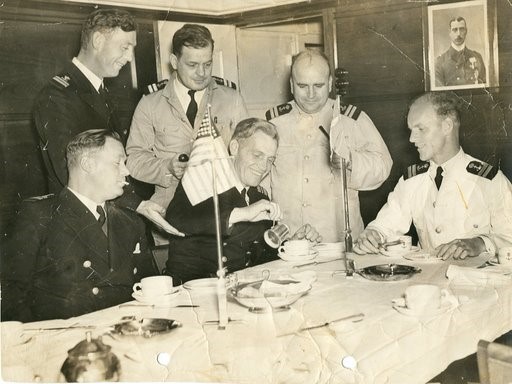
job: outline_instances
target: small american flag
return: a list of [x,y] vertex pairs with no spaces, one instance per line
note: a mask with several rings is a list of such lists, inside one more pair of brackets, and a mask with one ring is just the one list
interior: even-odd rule
[[214,163],[216,186],[217,193],[222,193],[241,183],[236,175],[232,160],[229,156],[227,149],[221,136],[211,122],[210,113],[210,104],[207,109],[191,151],[189,162],[182,179],[182,185],[189,200],[193,206],[213,196],[213,186],[212,163]]

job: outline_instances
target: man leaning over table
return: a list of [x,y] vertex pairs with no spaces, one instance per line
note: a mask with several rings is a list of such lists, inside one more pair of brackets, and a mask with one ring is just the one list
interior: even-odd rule
[[18,214],[14,230],[8,241],[5,253],[2,257],[2,320],[34,321],[77,316],[132,300],[131,296],[133,284],[146,276],[157,274],[146,241],[144,224],[139,216],[131,210],[116,205],[112,200],[121,195],[129,173],[125,165],[125,153],[119,134],[106,130],[89,130],[79,134],[67,144],[66,153],[69,176],[68,185],[57,195],[50,195],[24,201]]
[[[229,145],[230,152],[234,159],[234,166],[238,185],[218,195],[223,249],[227,271],[232,272],[277,258],[275,250],[265,246],[263,237],[264,231],[271,227],[273,221],[281,219],[281,211],[278,204],[270,201],[265,190],[259,184],[268,173],[274,161],[278,145],[278,134],[273,124],[261,119],[249,118],[242,121],[237,125]],[[211,197],[196,205],[192,205],[180,181],[167,212],[167,219],[174,225],[178,226],[187,235],[182,238],[171,238],[167,268],[176,285],[194,279],[215,276],[217,271],[216,233],[213,201]],[[317,232],[309,224],[305,224],[296,231],[292,238],[297,239],[305,238],[313,242],[322,241]]]
[[229,87],[217,83],[212,74],[214,41],[209,30],[203,26],[195,24],[186,24],[173,35],[170,60],[174,73],[163,89],[143,97],[135,110],[126,147],[128,156],[127,166],[134,178],[155,185],[155,192],[151,200],[164,207],[168,206],[187,165],[187,161],[179,161],[180,154],[189,154],[208,105],[211,105],[211,116],[227,146],[237,123],[248,116],[245,104],[239,92]]
[[[294,100],[269,110],[266,115],[267,119],[276,125],[280,138],[280,143],[274,167],[271,172],[271,198],[281,206],[285,220],[289,223],[292,231],[309,222],[318,230],[324,241],[335,242],[342,240],[344,227],[342,189],[340,166],[340,156],[346,158],[348,165],[348,191],[349,211],[353,239],[363,230],[363,221],[360,213],[358,190],[374,190],[385,181],[391,169],[392,160],[385,143],[371,120],[366,113],[351,105],[347,105],[340,111],[339,103],[328,97],[333,83],[327,58],[321,52],[305,50],[294,57],[291,69],[290,84]],[[331,146],[335,152],[332,163],[330,159]]]
[[[127,11],[112,9],[99,9],[89,14],[82,27],[80,52],[58,75],[54,76],[38,95],[34,109],[34,121],[39,136],[41,153],[45,164],[49,193],[58,193],[69,182],[65,156],[66,146],[74,136],[92,127],[106,129],[119,133],[123,143],[126,141],[126,130],[122,129],[115,107],[104,84],[104,79],[118,76],[122,67],[132,61],[136,40],[136,21]],[[180,233],[175,229],[163,220],[164,208],[151,201],[144,201],[137,195],[132,187],[128,186],[119,203],[138,212],[168,232],[175,234]]]
[[430,250],[437,257],[445,260],[451,257],[458,259],[475,256],[487,251],[494,255],[499,248],[512,245],[512,185],[500,170],[465,153],[459,143],[460,122],[459,101],[455,94],[444,92],[430,92],[417,97],[410,105],[407,121],[410,131],[410,140],[417,148],[421,162],[409,167],[388,197],[388,201],[360,236],[353,249],[357,253],[377,253],[379,245],[388,238],[404,234],[408,231],[412,221],[417,231],[421,247]]

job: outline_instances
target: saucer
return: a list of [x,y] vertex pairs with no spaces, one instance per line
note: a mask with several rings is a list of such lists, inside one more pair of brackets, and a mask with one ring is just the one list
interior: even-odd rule
[[412,246],[411,249],[397,250],[380,250],[380,253],[385,256],[390,257],[402,257],[405,255],[419,251],[420,248],[417,246]]
[[301,255],[297,256],[293,255],[286,255],[282,253],[278,252],[278,255],[282,260],[292,262],[298,262],[311,260],[318,256],[319,252],[317,250],[311,249],[310,249],[307,255]]
[[205,278],[201,279],[197,279],[188,281],[183,284],[183,287],[188,290],[210,289],[214,289],[217,287],[217,283],[218,279],[216,278]]
[[178,286],[176,288],[169,292],[161,295],[148,297],[144,296],[141,292],[133,292],[132,297],[137,301],[144,304],[155,305],[164,304],[168,304],[174,299],[179,290]]
[[433,256],[427,251],[419,251],[421,252],[416,252],[410,253],[403,255],[403,258],[411,261],[424,262],[433,263],[438,262],[442,262],[443,260],[434,256]]
[[427,312],[420,312],[417,310],[413,310],[405,306],[405,300],[406,299],[402,298],[392,300],[393,304],[393,308],[398,311],[398,312],[407,316],[427,318],[434,317],[438,316],[456,307],[457,303],[455,302],[456,298],[450,300],[449,298],[442,301],[440,307],[435,310],[431,310]]

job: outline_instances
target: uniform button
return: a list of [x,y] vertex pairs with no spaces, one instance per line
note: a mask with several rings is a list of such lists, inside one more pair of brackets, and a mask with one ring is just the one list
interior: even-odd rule
[[436,227],[435,232],[439,234],[439,232],[440,234],[442,230],[441,227]]
[[307,155],[305,155],[304,158],[305,160],[309,160],[309,156]]
[[475,228],[475,229],[479,227],[479,225],[477,224],[473,224],[473,228]]
[[91,261],[87,260],[85,262],[84,260],[83,267],[86,268],[90,268],[92,264]]
[[434,200],[433,205],[434,209],[436,206],[436,202]]
[[98,295],[99,291],[99,288],[95,287],[92,289],[93,296],[94,295]]
[[223,242],[223,246],[227,246],[227,243],[225,242]]
[[308,204],[307,203],[303,203],[302,205],[303,207],[307,207]]
[[227,262],[227,257],[223,256],[222,259],[223,262]]
[[251,251],[246,251],[247,256],[248,255],[251,255]]
[[138,271],[136,267],[133,269],[133,273],[134,275],[137,274],[137,270]]
[[307,138],[310,139],[311,139],[312,136],[311,135],[307,135]]
[[457,80],[460,80],[460,77],[457,77]]
[[308,183],[309,181],[308,177],[307,179],[306,177],[304,180],[305,183]]

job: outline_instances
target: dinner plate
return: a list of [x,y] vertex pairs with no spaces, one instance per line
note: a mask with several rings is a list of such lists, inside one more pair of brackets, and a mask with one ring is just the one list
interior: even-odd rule
[[178,286],[168,293],[161,295],[148,297],[143,295],[142,292],[137,291],[132,293],[132,297],[137,301],[144,304],[154,305],[158,306],[159,304],[164,305],[162,304],[167,304],[172,301],[173,301],[179,291]]
[[402,257],[405,255],[413,253],[419,251],[420,248],[416,246],[412,246],[411,249],[399,250],[381,250],[380,253],[385,256],[390,257]]
[[497,258],[486,261],[489,263],[489,264],[495,267],[506,270],[511,270],[512,272],[512,265],[506,264],[500,264]]
[[369,280],[382,281],[397,281],[407,279],[411,277],[416,274],[421,272],[421,268],[416,267],[407,265],[395,264],[382,264],[380,265],[376,265],[354,270],[354,272]]
[[393,299],[393,308],[402,314],[413,317],[420,317],[424,318],[428,317],[428,318],[437,316],[442,314],[454,308],[458,304],[453,300],[443,300],[439,308],[435,310],[431,310],[427,312],[420,311],[410,309],[405,306],[405,300],[402,298],[398,299]]
[[217,287],[217,283],[218,279],[216,278],[204,278],[202,279],[190,280],[183,284],[183,288],[190,290],[197,290],[201,289],[203,290],[214,289]]
[[435,263],[436,262],[442,262],[443,260],[432,255],[427,251],[422,251],[418,252],[410,253],[403,255],[403,258],[411,261]]

